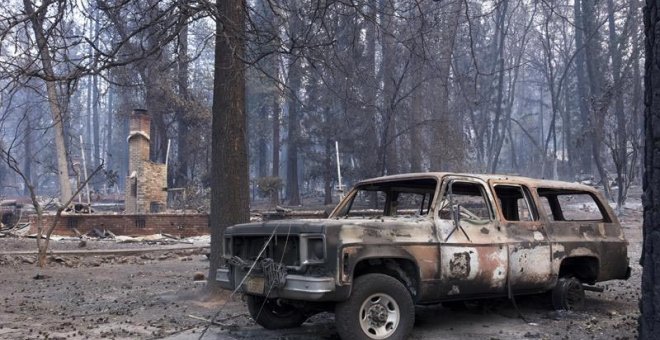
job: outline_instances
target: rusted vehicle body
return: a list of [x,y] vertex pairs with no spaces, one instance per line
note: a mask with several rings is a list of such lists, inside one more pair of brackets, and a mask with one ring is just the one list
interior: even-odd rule
[[423,173],[389,176],[366,180],[357,184],[326,219],[273,221],[232,226],[225,233],[225,255],[228,265],[217,270],[217,279],[225,288],[246,293],[250,313],[257,322],[267,328],[297,327],[310,315],[322,310],[335,311],[337,328],[341,338],[364,339],[404,339],[414,323],[414,305],[539,293],[550,291],[555,309],[578,308],[584,297],[584,290],[597,290],[593,283],[630,277],[626,242],[618,220],[602,195],[591,187],[571,183],[510,176],[443,173]]

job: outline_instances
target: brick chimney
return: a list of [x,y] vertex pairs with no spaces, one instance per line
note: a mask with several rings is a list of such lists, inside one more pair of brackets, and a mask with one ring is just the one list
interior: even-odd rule
[[149,160],[150,150],[150,128],[151,118],[147,111],[142,109],[135,109],[130,116],[129,121],[130,132],[128,138],[129,157],[128,172],[125,191],[125,212],[133,214],[141,214],[149,212],[158,212],[166,207],[167,197],[167,169],[165,165],[154,163]]
[[151,118],[147,111],[143,109],[135,109],[130,116],[129,121],[129,129],[130,129],[128,138],[129,150],[129,177],[133,171],[138,171],[138,168],[142,166],[143,161],[148,161],[150,152],[150,128]]

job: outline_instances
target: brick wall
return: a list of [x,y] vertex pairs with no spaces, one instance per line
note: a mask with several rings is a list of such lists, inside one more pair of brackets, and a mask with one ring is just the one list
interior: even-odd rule
[[[207,214],[157,214],[135,215],[95,214],[87,215],[80,214],[76,215],[64,215],[59,218],[54,234],[68,236],[75,236],[74,228],[84,235],[94,228],[109,230],[116,235],[139,236],[164,233],[182,237],[205,235],[210,234]],[[30,234],[36,233],[36,216],[30,216]],[[42,219],[44,227],[52,225],[54,215],[47,215]]]
[[143,197],[144,211],[155,212],[161,212],[152,210],[152,204],[157,204],[162,211],[166,208],[167,200],[167,169],[165,164],[159,164],[151,162],[143,162],[144,171],[140,179],[142,182],[139,188],[139,196]]

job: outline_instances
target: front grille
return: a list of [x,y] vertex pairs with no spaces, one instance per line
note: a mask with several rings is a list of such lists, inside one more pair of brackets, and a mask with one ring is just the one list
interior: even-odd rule
[[[271,258],[277,263],[281,262],[285,265],[290,266],[300,266],[300,258],[299,237],[295,235],[283,235],[281,236],[274,236],[269,243],[261,258]],[[237,256],[244,260],[254,261],[263,247],[270,238],[270,235],[262,236],[234,236],[230,239],[232,243],[231,248],[231,256]]]

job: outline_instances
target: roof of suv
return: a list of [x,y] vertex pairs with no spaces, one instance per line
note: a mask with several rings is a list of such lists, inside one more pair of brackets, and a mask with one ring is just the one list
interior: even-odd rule
[[427,172],[425,173],[414,173],[391,175],[368,179],[359,182],[355,185],[358,185],[381,182],[386,182],[400,180],[407,180],[421,178],[434,178],[438,180],[445,176],[473,177],[486,181],[508,182],[528,185],[534,187],[542,187],[575,190],[580,190],[592,192],[597,192],[597,190],[590,186],[578,183],[562,181],[539,179],[513,175],[493,174],[480,174],[462,173],[440,172]]

